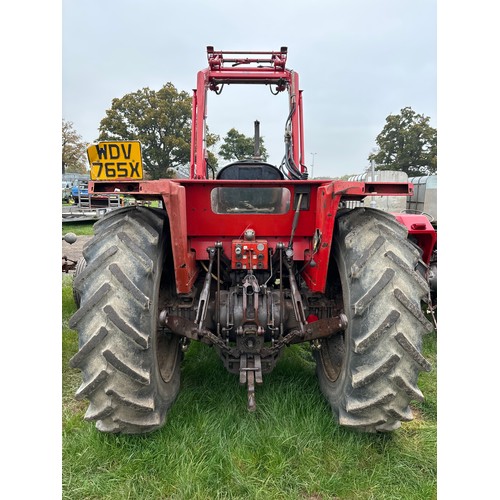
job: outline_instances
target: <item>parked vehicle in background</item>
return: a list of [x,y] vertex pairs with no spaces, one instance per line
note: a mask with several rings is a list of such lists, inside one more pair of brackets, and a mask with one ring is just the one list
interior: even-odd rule
[[122,201],[119,194],[113,195],[108,195],[89,193],[88,186],[88,181],[80,181],[71,188],[71,199],[73,200],[74,204],[82,208],[117,207],[121,205]]
[[82,196],[88,197],[88,181],[80,181],[71,188],[71,197],[76,205],[77,204],[78,204]]
[[70,182],[66,181],[62,181],[62,201],[68,203],[70,200],[72,196],[72,187]]

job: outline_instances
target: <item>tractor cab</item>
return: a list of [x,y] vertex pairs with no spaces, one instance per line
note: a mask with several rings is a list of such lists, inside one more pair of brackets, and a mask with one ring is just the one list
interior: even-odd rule
[[[242,213],[282,214],[288,212],[290,205],[290,191],[284,187],[261,186],[257,187],[219,187],[212,190],[211,197],[212,210],[217,214]],[[275,180],[279,181],[284,179],[282,172],[273,165],[255,160],[245,160],[232,163],[221,169],[217,176],[217,180]]]
[[255,160],[242,160],[230,164],[222,168],[218,173],[216,178],[220,180],[283,180],[284,176],[280,170],[271,164]]

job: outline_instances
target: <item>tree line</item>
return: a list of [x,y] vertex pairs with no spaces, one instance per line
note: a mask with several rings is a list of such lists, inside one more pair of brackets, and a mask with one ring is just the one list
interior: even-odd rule
[[[157,91],[147,87],[114,99],[100,123],[98,141],[115,140],[137,140],[141,142],[145,175],[150,179],[175,177],[181,172],[185,173],[189,170],[191,130],[191,97],[186,91],[178,91],[170,81]],[[409,177],[437,173],[437,130],[429,125],[430,118],[405,107],[397,114],[387,116],[384,128],[375,139],[377,146],[366,159],[374,162],[376,170],[396,170],[406,172]],[[254,138],[246,136],[232,127],[222,140],[219,135],[207,132],[208,163],[214,175],[222,160],[228,162],[252,157],[254,152]],[[87,168],[86,149],[88,145],[76,131],[72,122],[62,119],[62,172],[85,172]],[[261,159],[267,160],[268,155],[262,136],[260,142]]]

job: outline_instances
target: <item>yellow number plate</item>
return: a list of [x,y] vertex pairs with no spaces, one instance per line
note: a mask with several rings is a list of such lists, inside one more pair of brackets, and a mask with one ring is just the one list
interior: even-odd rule
[[143,178],[143,168],[141,150],[141,145],[139,141],[129,141],[125,142],[102,142],[92,145],[87,148],[87,153],[90,166],[90,176],[91,180],[139,180]]

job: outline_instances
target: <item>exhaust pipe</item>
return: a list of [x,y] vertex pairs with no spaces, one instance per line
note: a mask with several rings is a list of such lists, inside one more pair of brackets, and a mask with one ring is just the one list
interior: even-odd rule
[[254,122],[254,158],[255,160],[259,160],[261,159],[260,150],[260,123],[257,119]]

